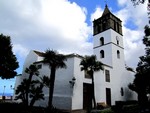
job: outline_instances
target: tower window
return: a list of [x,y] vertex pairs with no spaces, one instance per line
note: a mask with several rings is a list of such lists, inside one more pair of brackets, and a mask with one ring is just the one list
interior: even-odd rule
[[119,60],[120,56],[120,52],[121,51],[117,50],[117,57]]
[[117,40],[117,45],[119,45],[119,40]]
[[104,21],[102,25],[103,29],[103,31],[106,30],[106,22]]
[[122,86],[120,92],[122,97],[123,95],[124,97],[124,91]]
[[109,70],[105,70],[105,80],[106,82],[110,82],[110,74]]
[[100,45],[104,45],[104,38],[102,36],[100,39]]
[[101,50],[100,53],[100,58],[104,58],[104,50]]
[[114,29],[116,32],[116,21],[114,19]]
[[120,32],[119,25],[119,23],[117,23],[117,28],[118,34]]
[[119,37],[117,35],[116,38],[117,45],[119,45]]

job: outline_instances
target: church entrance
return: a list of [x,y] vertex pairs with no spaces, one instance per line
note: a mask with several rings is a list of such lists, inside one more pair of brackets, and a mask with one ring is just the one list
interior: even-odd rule
[[111,89],[110,88],[106,88],[106,101],[107,105],[111,106]]
[[92,85],[91,84],[83,83],[83,109],[87,109],[85,110],[90,109],[92,108]]

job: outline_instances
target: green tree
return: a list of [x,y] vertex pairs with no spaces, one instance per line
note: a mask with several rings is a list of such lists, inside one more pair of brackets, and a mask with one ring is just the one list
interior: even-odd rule
[[58,53],[57,51],[47,49],[45,52],[43,62],[44,64],[49,66],[50,72],[50,79],[49,83],[50,81],[49,92],[49,96],[48,107],[51,108],[52,106],[53,95],[54,89],[55,75],[57,69],[60,68],[66,68],[66,65],[64,61],[66,60],[66,56],[63,55]]
[[12,50],[12,46],[10,36],[6,36],[2,34],[0,34],[0,54],[1,52],[0,61],[0,77],[3,79],[7,79],[14,78],[17,74],[16,70],[19,66],[19,64],[18,64],[16,56],[13,54]]
[[15,96],[16,94],[15,99],[16,100],[21,100],[24,105],[26,104],[26,93],[27,85],[26,85],[28,81],[26,80],[28,79],[24,79],[21,83],[20,86],[19,84],[15,90]]
[[[33,81],[31,82],[35,82],[35,85],[34,83],[31,83],[31,88],[29,96],[31,99],[30,103],[30,107],[32,107],[37,100],[42,100],[40,99],[44,100],[44,98],[43,89],[44,85],[38,81],[37,82],[36,84],[36,82],[37,81]],[[37,86],[37,84],[38,82],[39,84],[39,86]]]
[[145,46],[145,55],[141,56],[136,69],[135,79],[134,79],[133,83],[129,84],[129,88],[134,91],[138,94],[138,99],[139,103],[141,106],[145,106],[145,105],[147,102],[148,101],[147,94],[150,94],[150,28],[149,26],[145,26],[145,36],[143,38],[143,43]]
[[15,100],[21,100],[24,105],[26,105],[26,99],[27,101],[26,96],[27,91],[31,100],[29,104],[30,106],[31,108],[37,100],[44,99],[44,97],[43,90],[42,90],[44,85],[40,82],[37,80],[32,80],[30,84],[30,88],[28,91],[28,85],[26,85],[30,82],[29,81],[28,79],[23,79],[23,80],[19,86],[17,88],[15,93],[16,95]]
[[28,81],[26,85],[27,86],[26,89],[26,104],[28,107],[29,94],[29,90],[31,85],[32,79],[32,78],[34,75],[37,76],[39,75],[39,71],[37,70],[39,70],[38,66],[37,66],[33,64],[32,64],[28,67],[30,68],[26,68],[25,71],[28,75],[29,73]]
[[95,92],[94,87],[94,72],[98,71],[103,70],[103,62],[102,64],[99,60],[98,62],[95,55],[90,55],[92,56],[86,56],[82,59],[80,63],[81,67],[81,71],[85,70],[83,71],[85,71],[91,76],[92,80],[92,97],[94,105],[94,108],[96,108]]
[[134,5],[137,5],[141,3],[142,4],[147,0],[131,0],[131,3],[132,1]]

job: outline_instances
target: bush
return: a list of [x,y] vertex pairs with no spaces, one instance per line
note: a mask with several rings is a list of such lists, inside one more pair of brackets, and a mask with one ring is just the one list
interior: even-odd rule
[[138,104],[133,104],[135,105],[124,105],[122,109],[123,111],[123,113],[139,113],[139,108]]
[[103,110],[99,112],[101,113],[116,113],[110,108],[106,109]]
[[[20,103],[16,103],[4,102],[0,102],[0,107],[1,113],[11,113],[9,112],[14,113],[62,113],[62,111],[57,109],[58,108],[52,107],[52,109],[51,110],[47,108],[41,107],[35,107],[37,106],[31,107],[27,107]],[[3,111],[5,112],[2,112]]]

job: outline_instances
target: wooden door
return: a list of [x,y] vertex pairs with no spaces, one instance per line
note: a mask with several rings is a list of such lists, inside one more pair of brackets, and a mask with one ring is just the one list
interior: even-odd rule
[[83,83],[83,109],[87,109],[85,110],[90,109],[92,108],[92,85],[91,84]]
[[110,88],[106,88],[106,101],[107,105],[111,106],[111,89]]

